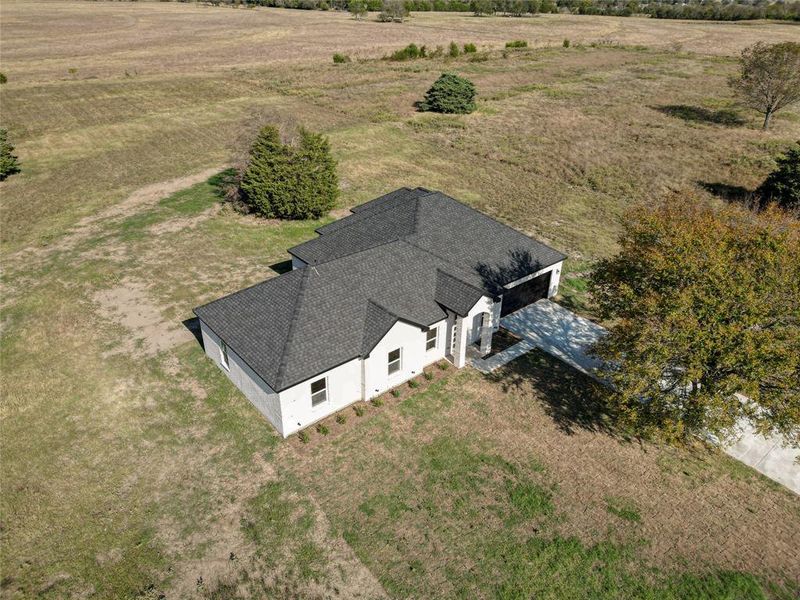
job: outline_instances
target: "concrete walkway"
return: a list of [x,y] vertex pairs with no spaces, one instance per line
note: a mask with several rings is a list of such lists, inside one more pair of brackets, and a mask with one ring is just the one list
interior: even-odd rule
[[[545,351],[584,373],[596,378],[593,370],[600,365],[599,361],[587,354],[588,347],[602,336],[606,330],[598,325],[573,313],[550,300],[541,300],[501,319],[501,326],[520,337],[523,341],[487,359],[473,358],[470,361],[474,367],[483,372],[491,372],[536,347]],[[741,434],[736,441],[722,448],[726,453],[794,491],[800,495],[800,450],[783,447],[779,438],[762,436],[754,432],[749,423],[743,422],[738,428]]]

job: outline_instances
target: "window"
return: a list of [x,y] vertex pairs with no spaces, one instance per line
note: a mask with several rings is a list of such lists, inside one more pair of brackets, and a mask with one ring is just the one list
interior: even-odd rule
[[401,349],[396,349],[388,353],[388,374],[391,375],[395,373],[400,371],[401,367]]
[[227,369],[229,369],[228,349],[227,345],[224,341],[220,340],[220,348],[221,364]]
[[311,383],[311,399],[312,407],[315,407],[327,401],[327,391],[326,378],[323,378]]
[[426,341],[426,351],[428,351],[436,348],[437,344],[437,336],[438,328],[432,328],[427,332]]

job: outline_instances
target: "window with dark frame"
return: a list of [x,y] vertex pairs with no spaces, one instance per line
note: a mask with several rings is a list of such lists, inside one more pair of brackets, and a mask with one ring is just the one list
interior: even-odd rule
[[315,407],[327,401],[327,382],[325,377],[311,383],[311,399],[312,407]]
[[227,369],[229,369],[228,349],[227,345],[224,341],[220,340],[220,350],[221,362],[223,366]]
[[400,371],[401,367],[401,349],[398,348],[388,353],[388,374],[391,375],[395,373]]
[[426,351],[428,351],[436,348],[437,344],[437,336],[438,328],[435,327],[427,331],[426,340]]

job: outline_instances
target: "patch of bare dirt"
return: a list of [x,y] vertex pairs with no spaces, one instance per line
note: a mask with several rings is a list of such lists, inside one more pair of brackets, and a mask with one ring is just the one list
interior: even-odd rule
[[125,338],[121,348],[112,352],[126,352],[134,356],[151,356],[193,339],[192,334],[184,327],[165,320],[159,308],[152,300],[144,283],[140,281],[127,279],[111,289],[99,291],[94,294],[94,299],[98,306],[98,313],[104,318],[114,322],[128,329],[131,335]]
[[135,191],[122,201],[94,214],[81,219],[70,231],[53,243],[42,247],[30,247],[13,254],[9,258],[14,261],[22,259],[30,260],[35,259],[42,260],[57,252],[69,251],[75,248],[80,243],[90,239],[101,231],[102,225],[109,222],[120,220],[132,215],[144,208],[155,204],[160,200],[176,192],[202,182],[221,171],[224,167],[218,166],[200,172],[145,186]]

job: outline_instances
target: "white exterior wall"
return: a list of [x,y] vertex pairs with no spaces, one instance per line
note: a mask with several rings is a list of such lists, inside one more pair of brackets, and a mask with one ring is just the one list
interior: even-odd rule
[[[343,408],[362,399],[361,372],[361,358],[356,358],[328,371],[282,391],[279,395],[283,419],[283,425],[282,432],[285,437]],[[311,401],[311,383],[324,377],[326,378],[327,401],[313,408]]]
[[499,311],[500,303],[495,303],[493,299],[487,296],[483,296],[472,308],[464,319],[464,324],[466,328],[466,336],[467,344],[475,343],[481,338],[481,331],[475,318],[484,313],[489,313],[489,322],[483,325],[491,325],[495,331],[499,326]]
[[[364,361],[364,381],[365,399],[370,399],[420,374],[424,367],[444,357],[446,346],[446,322],[443,320],[430,328],[437,328],[437,347],[426,352],[426,342],[427,332],[414,325],[399,321],[392,327]],[[388,372],[388,353],[398,348],[401,348],[401,369],[390,376]]]
[[278,394],[270,388],[229,346],[227,350],[228,358],[228,367],[226,368],[222,363],[219,337],[200,320],[203,343],[206,354],[211,358],[236,386],[282,435],[286,435],[283,425],[280,400]]

